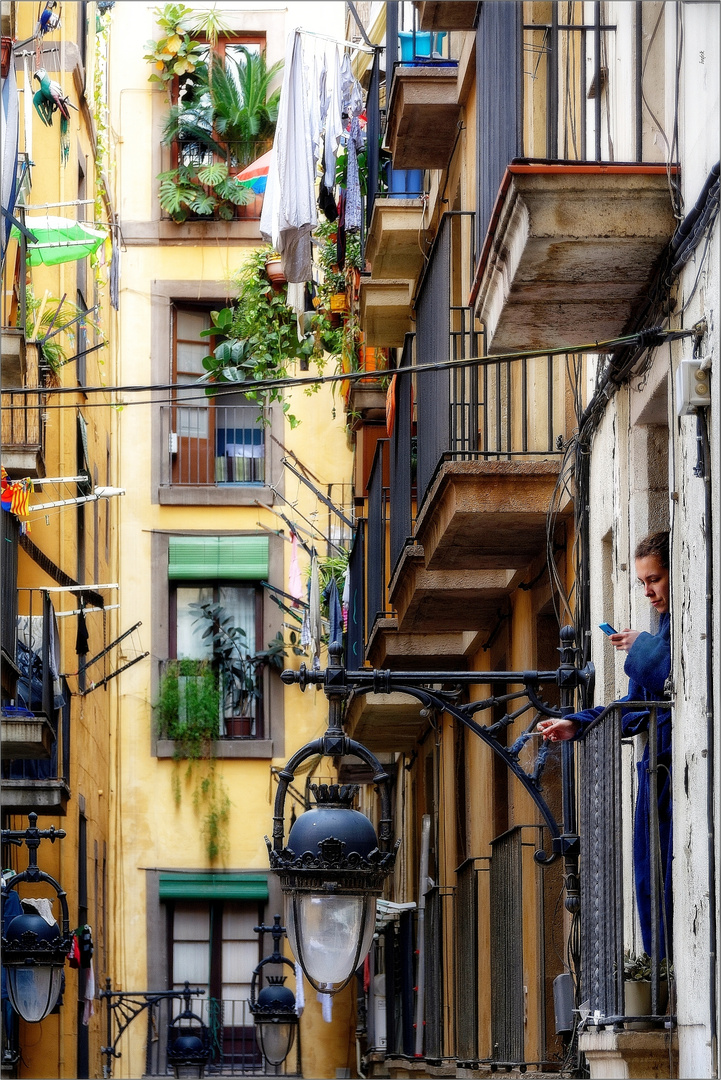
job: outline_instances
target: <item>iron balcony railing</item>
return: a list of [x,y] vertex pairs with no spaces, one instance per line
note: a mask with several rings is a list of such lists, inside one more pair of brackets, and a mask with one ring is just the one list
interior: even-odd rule
[[479,977],[479,918],[481,907],[481,884],[487,885],[491,860],[487,857],[473,857],[465,860],[456,871],[456,1006],[455,1010],[456,1026],[456,1052],[459,1064],[472,1068],[477,1067],[481,1056],[479,1038],[479,1004],[481,987]]
[[430,1062],[439,1062],[446,1058],[455,1057],[455,1031],[451,1009],[455,976],[455,955],[452,947],[455,912],[455,887],[434,886],[425,895],[425,954],[424,1019],[424,1058]]
[[366,632],[369,637],[376,620],[388,615],[388,570],[387,547],[389,510],[388,455],[388,440],[379,440],[377,445],[368,483],[368,500],[366,578]]
[[161,407],[160,440],[161,486],[199,486],[262,485],[266,477],[266,413],[256,405],[222,406],[210,401],[203,405],[176,405]]
[[[615,153],[607,114],[613,93],[612,79],[623,79],[624,73],[613,69],[616,25],[602,21],[602,4],[598,0],[591,4],[548,5],[548,21],[523,22],[523,3],[480,4],[476,36],[476,140],[478,191],[477,245],[480,250],[492,221],[494,205],[508,164],[521,159],[563,163],[611,161]],[[630,90],[631,147],[623,154],[624,160],[643,161],[642,84],[644,27],[642,2],[635,2],[627,6],[633,9],[633,63],[624,95]],[[647,39],[653,26],[646,26]]]
[[364,532],[366,524],[364,520],[358,520],[356,527],[348,563],[349,588],[348,624],[346,638],[346,667],[350,670],[357,670],[363,666],[365,655],[365,537]]
[[[659,751],[659,728],[671,723],[672,702],[614,702],[583,733],[580,760],[581,909],[580,1002],[588,1002],[588,1025],[621,1027],[633,1019],[625,1002],[624,975],[624,955],[637,956],[644,952],[634,882],[632,831],[645,828],[649,855],[647,929],[651,938],[649,957],[651,1013],[658,1027],[675,1025],[674,981],[660,978],[667,966],[663,957],[672,958],[669,868],[662,865],[662,834],[670,829],[670,808],[659,810],[659,794],[669,782],[670,752]],[[648,761],[640,766],[648,771],[648,807],[645,816],[634,810],[634,736],[623,737],[623,716],[629,713],[648,713]],[[671,1004],[667,1014],[666,998]]]
[[394,422],[389,441],[390,465],[390,564],[391,575],[405,546],[411,537],[413,528],[412,513],[413,490],[415,485],[413,421],[413,386],[411,373],[402,374],[414,364],[414,334],[407,334],[396,374],[393,379],[391,390],[395,403]]
[[492,1060],[496,1066],[514,1067],[525,1063],[524,1028],[525,1002],[524,998],[522,829],[517,826],[493,840],[490,876],[491,939],[490,943]]
[[[416,305],[417,425],[417,473],[418,503],[421,504],[442,456],[458,444],[475,447],[474,417],[476,401],[476,376],[474,367],[461,366],[437,369],[433,365],[479,356],[480,340],[475,329],[472,310],[467,303],[475,260],[474,213],[454,210],[443,215],[418,289]],[[428,364],[428,372],[420,370]]]

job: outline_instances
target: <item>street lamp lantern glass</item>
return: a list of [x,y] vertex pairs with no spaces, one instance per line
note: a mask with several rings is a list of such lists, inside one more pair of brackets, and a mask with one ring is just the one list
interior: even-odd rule
[[316,988],[329,990],[338,989],[346,984],[369,951],[373,936],[375,921],[375,895],[349,894],[330,895],[317,892],[286,895],[286,923],[291,948],[311,982]]
[[60,993],[62,978],[62,967],[51,964],[34,963],[26,966],[6,967],[7,988],[10,1001],[15,1011],[26,1021],[33,1023],[42,1021],[54,1008]]
[[200,1080],[204,1077],[205,1067],[203,1064],[195,1063],[176,1063],[173,1067],[173,1072],[176,1080]]
[[295,1034],[296,1024],[290,1021],[284,1022],[257,1020],[256,1025],[256,1036],[259,1048],[269,1064],[273,1066],[279,1066],[285,1060],[293,1046]]

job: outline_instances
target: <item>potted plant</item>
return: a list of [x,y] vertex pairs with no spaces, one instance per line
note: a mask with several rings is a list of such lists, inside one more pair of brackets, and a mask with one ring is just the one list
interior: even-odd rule
[[[646,952],[636,955],[627,950],[624,954],[624,1011],[627,1016],[651,1016],[651,959]],[[668,983],[669,969],[665,958],[660,961],[659,970],[660,977],[658,1006],[661,1014],[665,1013],[668,1002]],[[644,1030],[651,1026],[647,1021],[632,1021],[625,1026],[632,1030]],[[670,974],[673,978],[673,967],[671,966]]]
[[274,289],[278,289],[287,283],[287,279],[283,271],[282,263],[280,255],[274,251],[269,251],[265,258],[265,270],[267,277]]
[[280,631],[264,650],[252,651],[245,629],[234,624],[232,617],[220,603],[205,601],[189,605],[197,614],[196,623],[202,628],[202,639],[211,644],[214,667],[220,676],[226,735],[233,737],[249,737],[256,733],[257,703],[261,696],[262,672],[267,667],[273,667],[280,671],[287,653],[282,635]]

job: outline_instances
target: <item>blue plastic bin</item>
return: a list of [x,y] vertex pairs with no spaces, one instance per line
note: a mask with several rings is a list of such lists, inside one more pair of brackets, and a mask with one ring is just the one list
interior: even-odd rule
[[446,35],[446,31],[439,31],[435,33],[420,31],[415,32],[415,56],[414,52],[413,31],[398,31],[401,62],[411,62],[417,57],[430,57],[433,51],[441,53],[443,44],[443,40]]
[[407,170],[399,170],[390,168],[389,173],[389,196],[397,198],[416,197],[423,192],[423,174],[421,169]]

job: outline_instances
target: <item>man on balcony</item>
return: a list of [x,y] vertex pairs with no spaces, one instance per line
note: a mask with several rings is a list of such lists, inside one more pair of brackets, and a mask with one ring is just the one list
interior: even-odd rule
[[[669,563],[669,532],[657,532],[638,543],[635,553],[635,570],[645,595],[661,618],[655,635],[628,629],[609,636],[616,649],[628,653],[624,669],[630,680],[625,701],[658,701],[663,699],[664,686],[670,672]],[[662,903],[662,933],[659,959],[664,957],[671,940],[672,911],[671,878],[672,850],[671,763],[671,715],[669,710],[659,710],[657,714],[658,744],[658,805],[660,862],[664,885]],[[634,871],[638,911],[645,951],[651,954],[651,899],[653,884],[650,871],[650,848],[648,822],[649,798],[649,749],[646,745],[641,762],[637,763],[638,787],[634,827]],[[548,719],[540,722],[537,727],[550,742],[569,740],[579,735],[604,710],[603,705],[558,720]],[[622,716],[622,733],[625,738],[648,730],[649,712],[623,711]]]

